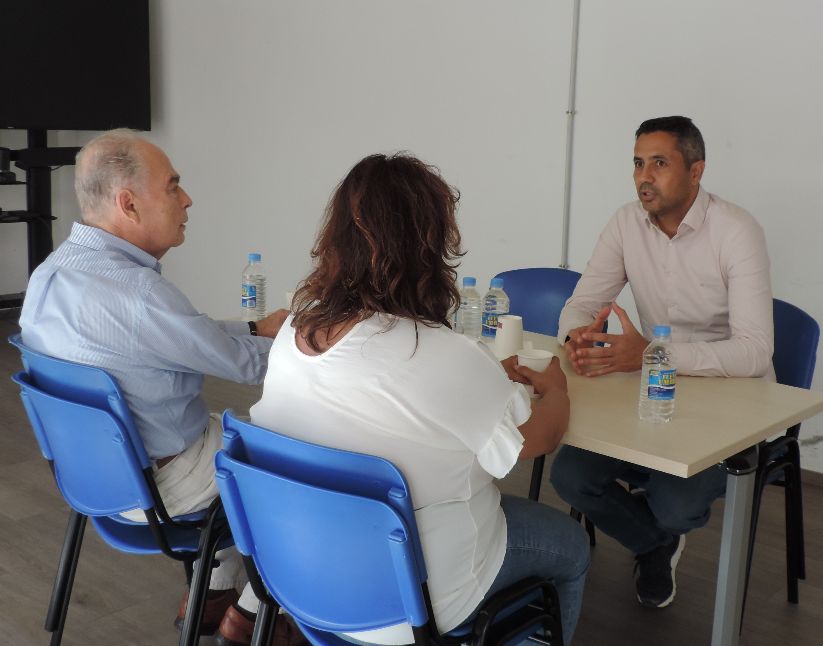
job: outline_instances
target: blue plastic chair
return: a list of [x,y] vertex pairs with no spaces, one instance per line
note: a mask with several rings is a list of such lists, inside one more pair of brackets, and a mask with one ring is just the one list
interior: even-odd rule
[[560,268],[526,268],[506,271],[497,274],[496,278],[502,278],[504,282],[503,288],[510,300],[510,313],[523,317],[523,330],[552,336],[557,336],[559,316],[564,304],[572,294],[581,274],[572,270]]
[[[191,586],[191,593],[180,642],[187,645],[197,643],[211,568],[198,568],[193,573],[193,562],[203,554],[211,564],[215,551],[232,543],[218,500],[207,510],[173,519],[168,516],[154,482],[151,465],[125,400],[115,380],[101,369],[54,358],[35,351],[25,345],[19,334],[8,338],[20,351],[24,370],[11,377],[21,390],[21,398],[43,456],[49,463],[61,494],[72,509],[58,567],[45,627],[52,635],[51,644],[60,644],[87,518],[91,518],[98,533],[109,545],[121,551],[138,554],[164,554],[183,563]],[[146,523],[132,523],[118,514],[137,508],[144,510]]]
[[[774,440],[762,443],[759,447],[758,468],[756,474],[748,553],[746,589],[751,568],[757,526],[763,490],[770,484],[781,486],[785,489],[787,582],[787,596],[790,603],[798,604],[798,579],[805,579],[805,550],[804,545],[800,457],[798,437],[800,427],[799,423],[787,430],[786,434]],[[773,363],[778,383],[799,388],[810,389],[813,378],[820,332],[819,324],[808,314],[799,308],[782,300],[773,299],[774,325],[774,348]]]
[[399,469],[383,458],[329,448],[297,440],[237,419],[230,410],[223,417],[224,449],[216,455],[217,483],[238,550],[244,555],[251,583],[261,603],[252,644],[268,644],[273,633],[278,607],[284,607],[313,645],[349,646],[337,633],[371,630],[406,622],[411,625],[416,644],[428,644],[432,639],[445,643],[501,644],[521,640],[543,628],[552,644],[563,644],[556,592],[548,581],[530,578],[488,600],[473,627],[453,635],[441,636],[434,622],[426,582],[426,571],[409,489]]

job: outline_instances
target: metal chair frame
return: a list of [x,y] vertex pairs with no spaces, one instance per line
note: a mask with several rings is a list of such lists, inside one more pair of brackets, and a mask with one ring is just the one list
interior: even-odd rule
[[[745,607],[763,491],[769,484],[784,487],[786,553],[787,601],[796,605],[799,601],[798,579],[805,579],[805,557],[799,436],[800,423],[786,430],[786,434],[773,440],[762,442],[758,447],[758,463],[755,479],[747,560],[743,611]],[[814,373],[820,333],[819,324],[803,310],[785,301],[773,299],[774,323],[774,355],[773,362],[778,383],[804,389],[810,389]],[[743,620],[741,612],[741,631]]]

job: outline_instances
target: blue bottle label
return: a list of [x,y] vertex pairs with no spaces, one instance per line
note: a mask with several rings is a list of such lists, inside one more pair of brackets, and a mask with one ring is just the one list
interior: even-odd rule
[[498,314],[495,312],[483,312],[482,317],[482,336],[495,339],[498,322]]
[[649,371],[648,392],[648,400],[669,401],[674,399],[675,395],[675,385],[676,369],[664,369],[660,370],[652,369]]
[[256,307],[257,293],[257,289],[256,285],[244,283],[242,284],[241,305],[242,308],[248,308],[252,309]]

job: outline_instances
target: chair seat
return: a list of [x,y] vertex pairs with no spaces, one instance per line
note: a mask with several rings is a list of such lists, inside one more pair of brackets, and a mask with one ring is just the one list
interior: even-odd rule
[[[136,523],[120,517],[92,517],[91,521],[102,538],[113,547],[123,552],[135,554],[163,554],[148,524],[144,523]],[[200,528],[183,528],[175,526],[165,526],[164,534],[171,548],[177,552],[190,552],[194,554],[198,551],[201,532]],[[205,510],[185,517],[177,517],[173,520],[196,520],[197,515],[202,519],[206,514]],[[232,545],[233,541],[229,535],[218,543],[217,549],[223,549]]]
[[[182,515],[173,517],[174,522],[201,522],[205,520],[208,513],[208,509],[204,509]],[[140,526],[147,526],[147,521],[138,521],[132,520],[121,515],[111,516],[113,520],[124,524]],[[220,517],[224,517],[224,513],[218,516]]]

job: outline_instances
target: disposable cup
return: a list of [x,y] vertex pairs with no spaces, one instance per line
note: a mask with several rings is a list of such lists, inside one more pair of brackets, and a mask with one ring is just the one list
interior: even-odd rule
[[[520,366],[524,366],[536,371],[541,372],[545,370],[555,355],[551,352],[547,350],[529,348],[525,348],[517,353],[517,361]],[[539,397],[535,394],[533,386],[529,384],[524,386],[532,398]]]
[[523,330],[522,317],[515,315],[502,315],[498,317],[498,325],[495,337],[495,354],[497,357],[504,358],[517,354],[523,346]]
[[517,354],[519,365],[524,366],[536,371],[541,372],[547,368],[552,359],[555,355],[551,352],[547,350],[537,349],[522,349]]

